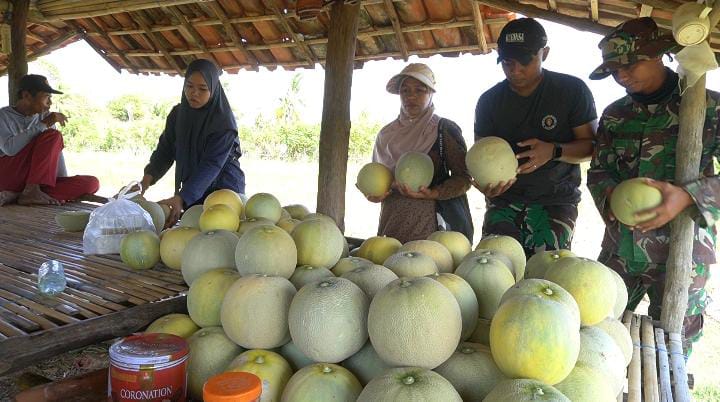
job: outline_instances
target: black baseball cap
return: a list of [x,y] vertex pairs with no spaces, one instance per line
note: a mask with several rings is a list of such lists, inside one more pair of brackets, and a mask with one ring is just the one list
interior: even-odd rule
[[18,86],[18,92],[22,91],[26,91],[45,92],[55,94],[63,94],[63,92],[54,89],[50,86],[46,77],[41,75],[33,74],[27,74],[20,79]]
[[535,19],[529,18],[521,18],[508,22],[503,28],[498,39],[498,57],[497,62],[508,59],[512,59],[516,60],[522,64],[527,65],[538,51],[546,46],[547,42],[547,36],[543,27]]

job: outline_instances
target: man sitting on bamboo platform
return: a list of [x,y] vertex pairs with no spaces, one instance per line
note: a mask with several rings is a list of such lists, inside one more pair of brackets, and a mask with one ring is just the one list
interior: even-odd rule
[[88,195],[94,194],[99,188],[98,179],[92,176],[76,176],[68,177],[62,155],[63,139],[61,132],[56,129],[56,124],[64,125],[67,119],[62,113],[50,112],[52,94],[62,93],[52,88],[44,76],[29,74],[20,79],[18,91],[18,100],[15,106],[8,106],[0,109],[0,173],[0,206],[15,202],[23,205],[36,204],[46,204],[57,205]]
[[[666,265],[671,241],[669,222],[688,207],[695,219],[692,255],[693,262],[688,304],[683,326],[688,352],[690,344],[700,338],[703,325],[702,315],[709,300],[704,288],[709,276],[709,265],[716,263],[716,224],[720,219],[720,177],[712,161],[720,156],[720,132],[718,128],[720,113],[720,94],[707,90],[705,119],[702,134],[702,153],[697,179],[684,183],[675,183],[676,145],[678,139],[681,96],[678,74],[663,65],[663,54],[678,51],[679,47],[671,35],[660,33],[652,18],[645,17],[628,21],[620,25],[599,43],[604,62],[590,75],[590,79],[601,79],[611,75],[618,84],[626,89],[627,95],[609,105],[602,114],[597,132],[595,151],[587,176],[588,186],[606,227],[599,260],[620,274],[624,280],[629,292],[628,310],[634,310],[647,292],[650,300],[649,313],[655,320],[660,318],[665,281]],[[637,217],[647,214],[656,216],[631,227],[618,222],[610,211],[609,200],[613,190],[621,181],[642,176],[647,184],[658,189],[662,194],[663,202],[658,207],[638,213]]]

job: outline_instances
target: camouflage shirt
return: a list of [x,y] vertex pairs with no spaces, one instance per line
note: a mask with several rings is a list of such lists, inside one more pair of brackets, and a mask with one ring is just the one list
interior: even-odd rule
[[[629,96],[623,97],[607,107],[600,120],[597,132],[595,151],[587,177],[588,185],[597,207],[606,224],[602,248],[630,261],[664,263],[668,256],[670,236],[670,224],[645,233],[630,230],[627,226],[608,220],[609,203],[606,196],[608,190],[624,180],[636,177],[645,177],[673,183],[675,175],[675,152],[679,128],[679,118],[680,96],[677,88],[671,95],[656,105],[646,105],[636,102]],[[716,263],[715,245],[716,241],[716,223],[720,218],[720,177],[715,170],[713,159],[720,158],[720,133],[718,129],[718,120],[720,112],[720,94],[707,90],[707,107],[702,142],[702,154],[698,179],[681,185],[694,200],[695,230],[693,257],[695,263]]]

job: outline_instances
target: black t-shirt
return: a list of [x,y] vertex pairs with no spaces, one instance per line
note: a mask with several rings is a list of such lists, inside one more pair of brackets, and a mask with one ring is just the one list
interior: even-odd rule
[[[475,140],[487,136],[498,136],[508,141],[516,153],[524,151],[528,147],[519,147],[517,143],[534,137],[546,142],[567,143],[575,139],[572,129],[590,122],[597,118],[593,97],[589,89],[582,80],[569,75],[543,70],[543,79],[533,93],[525,98],[512,90],[507,80],[502,81],[481,95],[476,106],[475,117]],[[579,165],[551,160],[533,173],[518,175],[516,183],[505,193],[497,198],[507,202],[536,203],[544,205],[577,204],[580,199],[579,185],[581,180]]]

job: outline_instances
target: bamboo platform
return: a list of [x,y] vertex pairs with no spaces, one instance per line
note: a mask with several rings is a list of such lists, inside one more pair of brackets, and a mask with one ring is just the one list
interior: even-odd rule
[[[142,328],[162,315],[186,311],[185,293],[187,289],[180,272],[169,269],[161,264],[147,271],[134,271],[122,263],[118,256],[84,256],[82,250],[82,233],[66,233],[55,223],[54,214],[64,210],[91,210],[96,206],[88,203],[75,203],[62,206],[40,206],[26,207],[13,205],[0,207],[0,376],[63,352],[116,337],[127,335]],[[67,289],[56,297],[41,296],[37,291],[37,270],[43,261],[54,259],[63,263],[67,280]]]

